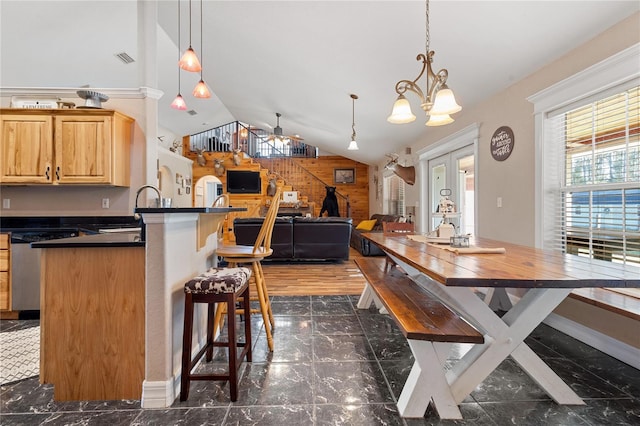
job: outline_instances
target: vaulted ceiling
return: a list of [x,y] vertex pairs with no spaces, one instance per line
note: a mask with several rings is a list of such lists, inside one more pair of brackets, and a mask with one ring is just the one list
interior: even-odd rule
[[[182,93],[195,116],[168,107],[178,90],[178,3],[181,9],[181,51],[189,45],[189,0],[146,2],[132,0],[112,1],[0,1],[1,28],[0,87],[52,87],[137,88],[157,78],[157,88],[165,94],[159,101],[159,125],[179,135],[190,134],[236,120],[270,131],[276,124],[276,111],[282,114],[280,124],[286,134],[298,134],[324,152],[333,153],[371,164],[379,161],[385,154],[402,150],[429,131],[416,97],[407,96],[418,119],[409,125],[393,125],[386,121],[395,97],[394,84],[401,79],[415,80],[421,68],[415,56],[425,50],[425,4],[421,1],[203,1],[203,44],[200,37],[200,1],[192,1],[191,41],[203,61],[204,77],[215,96],[205,101],[190,96],[200,75],[181,72]],[[464,111],[556,59],[640,9],[639,1],[430,1],[430,48],[435,51],[434,69],[448,68],[449,83]],[[149,10],[157,14],[150,22],[156,22],[157,50],[146,50],[144,25]],[[346,151],[351,135],[352,113],[351,92],[360,97],[355,103],[355,121],[360,151]],[[136,61],[127,66],[113,55],[124,51]],[[154,70],[144,69],[144,63],[157,63]]]

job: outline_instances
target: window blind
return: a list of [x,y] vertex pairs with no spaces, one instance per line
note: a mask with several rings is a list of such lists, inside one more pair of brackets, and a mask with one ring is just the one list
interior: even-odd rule
[[546,128],[554,150],[557,154],[555,167],[547,169],[559,184],[553,194],[548,194],[552,199],[554,225],[553,230],[553,248],[577,255],[617,262],[640,264],[640,87],[636,87],[601,98],[579,107],[547,118]]

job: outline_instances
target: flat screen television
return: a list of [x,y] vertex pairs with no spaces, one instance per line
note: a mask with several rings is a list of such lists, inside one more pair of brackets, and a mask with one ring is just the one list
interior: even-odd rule
[[236,194],[261,194],[261,183],[260,172],[254,171],[228,170],[226,177],[227,193]]

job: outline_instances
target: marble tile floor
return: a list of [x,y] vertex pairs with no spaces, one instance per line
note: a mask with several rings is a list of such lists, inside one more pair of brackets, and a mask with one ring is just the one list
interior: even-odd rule
[[[367,311],[356,310],[356,296],[303,296],[299,297],[272,297],[272,306],[276,320],[274,352],[269,354],[260,316],[253,315],[254,358],[252,363],[243,365],[238,402],[230,403],[227,382],[192,382],[189,401],[175,403],[168,409],[141,409],[139,401],[101,401],[55,402],[51,386],[39,384],[37,377],[0,387],[0,425],[7,425],[270,425],[507,425],[640,425],[640,371],[612,358],[544,325],[537,328],[526,341],[586,402],[586,406],[558,406],[509,358],[460,405],[464,421],[441,421],[430,409],[423,419],[403,419],[397,413],[396,402],[412,363],[412,357],[406,341],[389,318],[371,309]],[[2,320],[0,332],[36,325],[37,321],[14,321]],[[202,365],[202,370],[224,368],[226,353],[219,352],[212,363]],[[451,353],[451,363],[469,348],[461,344]]]

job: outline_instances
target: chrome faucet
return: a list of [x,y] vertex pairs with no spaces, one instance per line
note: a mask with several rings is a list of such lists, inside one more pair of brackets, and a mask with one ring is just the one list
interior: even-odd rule
[[138,207],[138,199],[141,192],[145,189],[151,189],[155,191],[158,197],[157,203],[159,208],[161,201],[161,194],[159,190],[156,186],[150,185],[143,185],[137,190],[136,195],[134,210],[134,215],[136,219],[140,219],[140,217],[135,211]]
[[151,189],[155,191],[158,196],[157,203],[160,207],[161,200],[161,196],[160,192],[158,188],[152,185],[144,185],[137,189],[134,209],[134,215],[135,220],[139,221],[141,230],[140,238],[142,241],[146,241],[146,226],[142,219],[142,216],[138,213],[135,212],[138,207],[138,199],[141,192],[145,189]]

